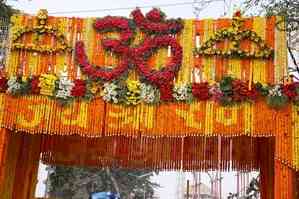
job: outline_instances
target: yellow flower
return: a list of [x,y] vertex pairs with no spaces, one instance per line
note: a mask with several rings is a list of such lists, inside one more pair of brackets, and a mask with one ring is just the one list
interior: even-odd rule
[[22,82],[27,82],[27,77],[26,76],[22,76]]
[[132,80],[128,80],[127,83],[127,87],[129,91],[134,92],[138,92],[139,94],[140,90],[140,82],[138,81]]
[[127,80],[127,84],[128,92],[126,94],[126,104],[131,105],[129,104],[136,105],[139,103],[140,103],[141,98],[140,93],[141,93],[140,88],[140,83],[139,81],[131,80]]
[[42,74],[39,79],[40,81],[39,86],[41,89],[40,88],[40,93],[43,95],[52,96],[55,89],[55,83],[57,79],[58,79],[56,75],[52,74]]

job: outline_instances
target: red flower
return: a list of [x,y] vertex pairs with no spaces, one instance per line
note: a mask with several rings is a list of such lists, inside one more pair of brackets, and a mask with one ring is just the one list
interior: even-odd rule
[[193,83],[192,86],[192,92],[193,96],[199,100],[204,101],[204,100],[208,100],[210,97],[209,90],[209,86],[207,82],[203,83]]
[[154,9],[148,13],[146,19],[144,16],[140,10],[141,9],[135,9],[131,14],[133,17],[134,22],[136,23],[139,28],[148,32],[157,34],[172,34],[180,32],[183,28],[183,25],[180,20],[163,20],[164,17],[160,10],[156,9]]
[[96,29],[99,31],[105,31],[115,29],[119,30],[120,34],[120,41],[123,42],[128,42],[133,36],[133,31],[130,26],[129,24],[129,20],[123,17],[116,17],[109,16],[99,19],[98,18],[94,24],[95,29]]
[[153,9],[149,12],[146,14],[146,18],[151,21],[155,22],[159,22],[163,20],[165,16],[164,13],[162,13],[159,9],[155,8]]
[[171,101],[173,98],[172,92],[173,88],[173,84],[164,84],[159,87],[160,93],[160,99],[163,101]]
[[71,91],[71,95],[75,97],[83,97],[85,95],[86,91],[86,85],[85,81],[80,79],[76,79],[74,82],[74,85]]
[[236,17],[241,17],[242,15],[240,10],[239,10],[235,12],[233,16]]
[[248,82],[246,82],[239,80],[233,80],[232,85],[233,95],[232,97],[235,102],[241,102],[247,100],[251,100],[255,101],[257,99],[259,94],[254,85],[249,91],[249,87]]
[[[181,65],[182,59],[182,48],[174,38],[167,35],[163,35],[148,39],[146,39],[142,45],[134,50],[134,62],[140,74],[146,79],[153,84],[159,87],[164,84],[170,84],[174,79],[175,75],[179,69]],[[172,54],[171,59],[165,67],[160,70],[154,70],[150,65],[149,67],[146,61],[150,58],[151,54],[160,48],[171,46]]]
[[[139,9],[135,9],[131,14],[135,23],[142,31],[148,32],[154,37],[146,37],[143,43],[136,47],[130,47],[131,38],[133,38],[135,26],[131,25],[130,20],[122,17],[113,17],[109,16],[96,20],[94,26],[97,31],[104,32],[108,32],[116,30],[120,32],[120,39],[107,39],[102,42],[103,48],[119,55],[121,61],[120,61],[119,65],[111,69],[100,67],[95,67],[90,64],[84,48],[84,44],[82,41],[78,41],[75,48],[76,58],[77,61],[81,67],[83,72],[93,79],[97,79],[98,78],[104,81],[110,81],[118,78],[128,70],[129,64],[134,64],[142,76],[156,86],[160,87],[165,84],[170,84],[173,80],[182,63],[182,48],[175,38],[168,35],[180,32],[183,27],[181,20],[164,20],[165,15],[159,9],[154,9],[148,13],[145,17]],[[154,70],[149,66],[147,65],[147,61],[153,53],[157,51],[160,48],[166,48],[171,45],[171,53],[172,55],[171,59],[165,67],[160,70]]]
[[[81,40],[76,43],[75,49],[76,59],[83,71],[85,73],[90,77],[94,79],[99,78],[105,81],[109,81],[118,78],[122,74],[128,70],[130,55],[126,54],[127,53],[122,53],[122,57],[121,55],[122,61],[119,63],[120,64],[112,69],[109,69],[101,67],[95,67],[90,64],[87,57],[86,52],[85,54],[84,44]],[[110,46],[110,43],[113,47],[114,45],[118,46],[116,43],[107,41]],[[114,50],[117,51],[117,50],[118,49]],[[123,49],[122,52],[124,52]]]
[[294,82],[294,83],[284,85],[282,89],[283,94],[285,94],[289,99],[290,100],[294,100],[298,95],[296,90],[298,87],[299,86],[298,83]]
[[37,76],[33,76],[30,83],[31,89],[31,93],[34,94],[39,94],[40,92],[39,81],[39,77]]
[[7,83],[8,80],[4,77],[1,77],[0,80],[0,92],[5,92],[8,86]]

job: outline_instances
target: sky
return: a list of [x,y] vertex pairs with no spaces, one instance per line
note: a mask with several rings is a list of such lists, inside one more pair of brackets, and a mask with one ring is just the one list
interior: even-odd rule
[[[189,2],[193,2],[193,0],[109,0],[111,1],[103,0],[84,0],[82,1],[68,0],[8,0],[9,4],[18,9],[22,10],[26,13],[32,14],[36,14],[39,9],[47,9],[50,15],[59,16],[69,16],[92,17],[102,17],[108,15],[128,16],[133,9],[124,9],[111,11],[83,12],[77,12],[69,13],[69,11],[82,11],[99,9],[128,8],[151,6],[157,7],[163,4],[168,4]],[[216,0],[205,7],[199,14],[199,18],[216,18],[223,17],[226,11],[226,16],[231,16],[231,15],[235,9],[240,7],[242,1],[234,0],[227,0],[225,5],[223,0]],[[162,172],[157,176],[153,176],[153,181],[159,182],[162,187],[156,190],[161,199],[175,199],[178,172]],[[167,15],[169,17],[191,18],[195,18],[194,10],[190,4],[184,5],[164,7],[160,7]],[[223,183],[223,195],[226,195],[230,192],[236,192],[236,173],[231,172],[229,173],[223,173],[224,178]],[[43,196],[45,190],[44,182],[47,175],[44,165],[40,165],[40,170],[38,184],[36,192],[37,196]],[[202,174],[202,182],[209,185],[209,179],[206,174]],[[191,178],[191,174],[186,173],[186,180]],[[142,11],[147,12],[151,8],[146,8]]]

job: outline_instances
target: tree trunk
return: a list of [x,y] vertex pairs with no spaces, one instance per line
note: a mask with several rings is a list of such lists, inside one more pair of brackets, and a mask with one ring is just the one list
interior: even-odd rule
[[120,195],[120,189],[116,179],[115,179],[110,170],[107,166],[106,169],[105,168],[107,174],[110,178],[117,193]]

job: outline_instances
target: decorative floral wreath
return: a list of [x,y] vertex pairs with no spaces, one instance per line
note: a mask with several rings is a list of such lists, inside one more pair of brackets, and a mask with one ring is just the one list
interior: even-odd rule
[[[205,42],[197,49],[194,50],[197,55],[208,56],[213,56],[234,57],[240,58],[263,59],[268,59],[274,57],[274,50],[267,46],[266,42],[255,32],[249,29],[241,30],[244,20],[241,15],[240,10],[234,14],[232,25],[232,28],[227,28],[219,30]],[[254,43],[258,46],[259,50],[255,51],[244,50],[240,48],[240,44],[242,39],[248,39]],[[232,45],[230,49],[222,51],[222,50],[213,48],[217,43],[226,40],[226,39],[231,41]]]
[[[12,50],[23,50],[42,53],[51,53],[64,52],[70,50],[71,50],[71,48],[67,43],[67,41],[63,33],[64,32],[59,31],[58,28],[48,25],[47,24],[48,14],[47,10],[41,10],[38,11],[37,18],[37,25],[36,25],[32,27],[26,27],[15,29],[17,28],[13,28],[12,41]],[[18,42],[17,42],[24,34],[28,34],[29,33],[35,33],[39,36],[43,34],[53,35],[59,42],[60,45],[56,46],[58,47],[52,47],[48,45],[41,45],[34,43],[25,45],[25,44]],[[37,41],[36,39],[35,42]]]
[[[165,14],[158,9],[154,9],[144,16],[138,8],[131,13],[134,19],[129,19],[121,17],[106,17],[99,19],[97,19],[94,25],[95,29],[100,32],[107,32],[116,31],[120,32],[120,39],[105,39],[102,43],[105,50],[109,50],[119,55],[121,60],[121,63],[113,69],[109,69],[102,67],[97,67],[90,65],[84,49],[84,45],[82,41],[76,42],[76,57],[79,64],[87,75],[92,78],[105,81],[109,81],[117,79],[128,70],[130,64],[135,65],[142,76],[142,79],[146,80],[151,83],[160,88],[163,87],[171,88],[170,85],[181,65],[182,59],[182,49],[179,43],[172,37],[168,34],[175,34],[181,31],[183,27],[183,25],[180,19],[176,20],[165,20]],[[150,56],[160,48],[164,48],[170,46],[173,56],[169,64],[160,70],[152,70],[146,63]],[[133,39],[135,31],[137,27],[150,36],[146,39],[138,47],[130,47],[131,40]]]

